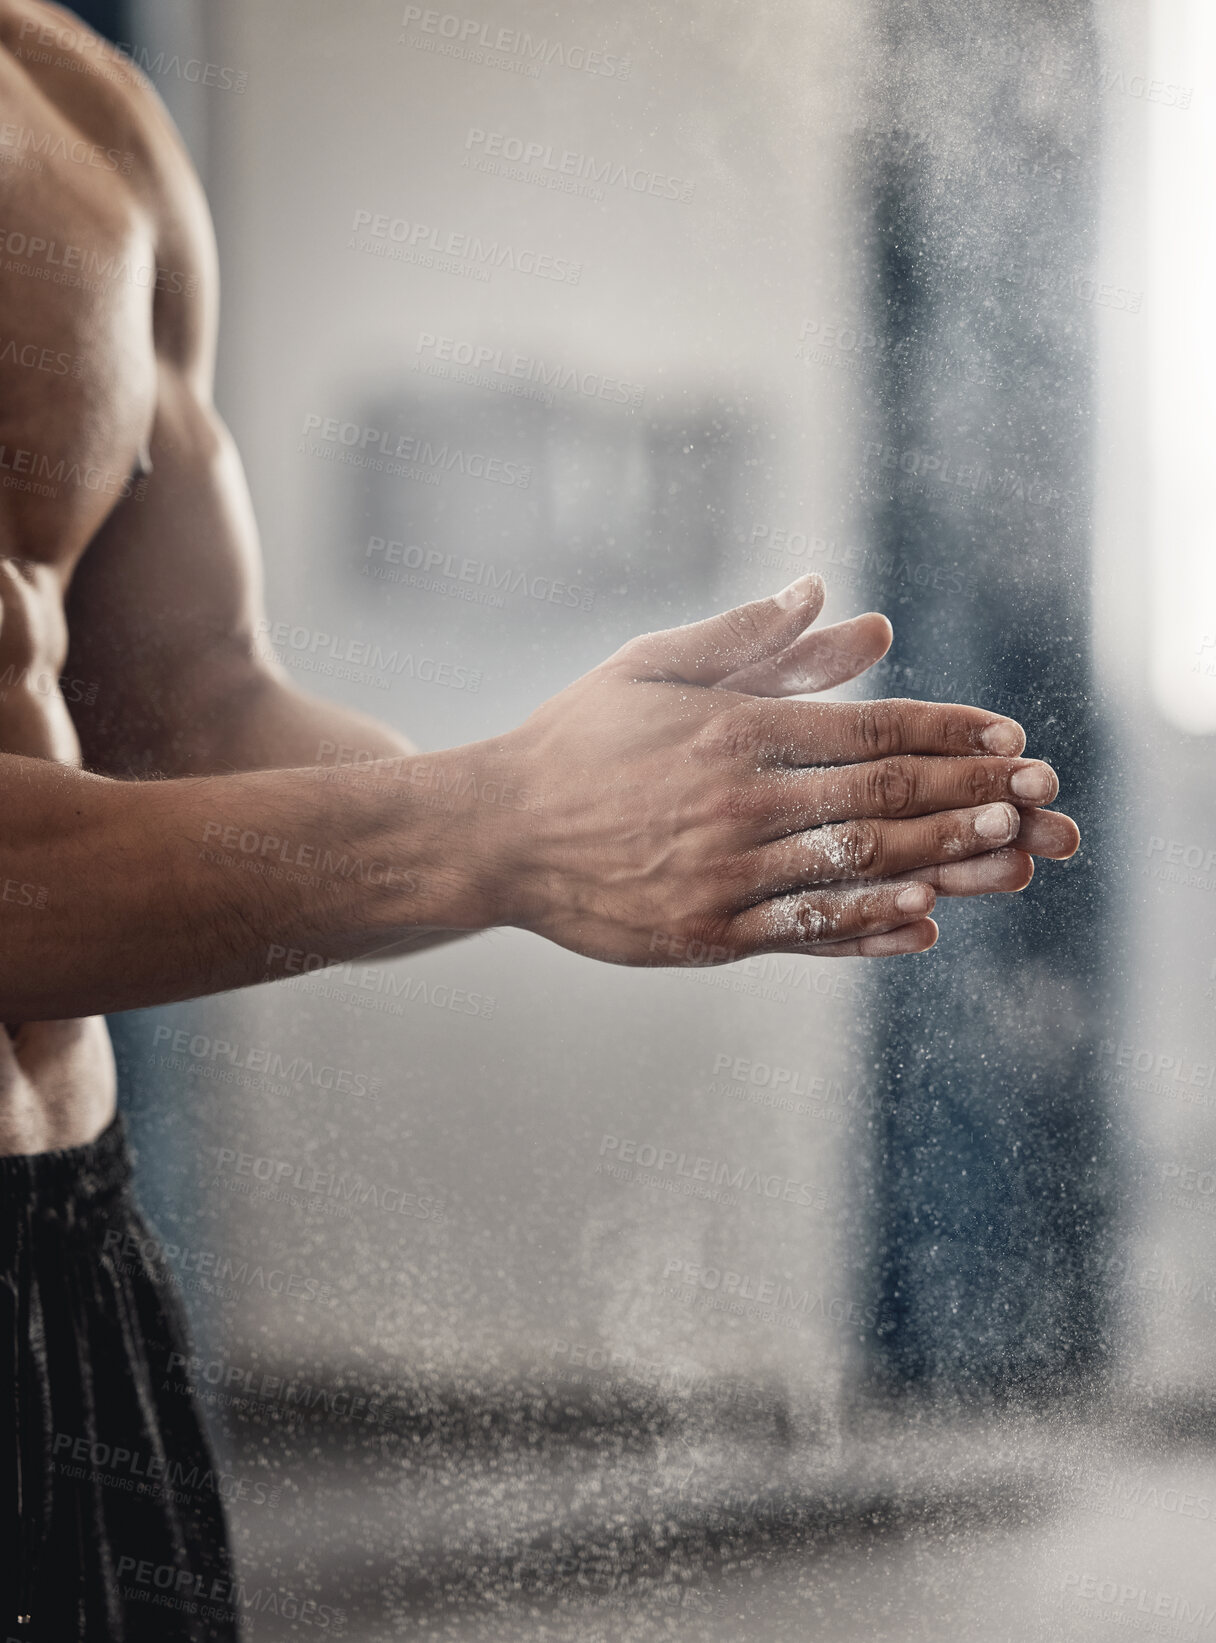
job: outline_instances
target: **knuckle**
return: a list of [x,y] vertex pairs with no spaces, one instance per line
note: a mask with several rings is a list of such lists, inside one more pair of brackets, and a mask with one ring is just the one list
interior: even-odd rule
[[897,759],[885,759],[869,766],[866,779],[866,792],[867,808],[879,814],[901,817],[908,815],[912,808],[915,797],[915,782],[907,765]]
[[873,701],[859,704],[857,723],[858,738],[863,750],[874,759],[882,759],[901,751],[903,742],[899,703],[884,701]]
[[660,962],[680,968],[711,968],[736,961],[740,955],[731,942],[728,920],[710,913],[697,913],[666,921],[658,947],[663,956]]
[[712,800],[712,819],[717,822],[732,825],[751,822],[755,819],[760,806],[755,792],[748,786],[731,783],[719,789]]
[[811,944],[827,938],[830,933],[830,920],[828,914],[816,898],[802,897],[796,903],[794,909],[794,919],[800,939]]
[[753,605],[744,605],[723,613],[721,620],[729,639],[737,645],[746,649],[755,644],[761,636],[762,626],[757,607]]
[[883,852],[881,831],[873,822],[864,819],[850,824],[845,828],[842,838],[844,865],[849,874],[861,876],[881,872]]
[[637,636],[623,643],[603,664],[604,668],[641,672],[651,665],[658,634],[649,633]]
[[941,814],[934,819],[924,837],[924,852],[947,861],[956,859],[963,854],[971,836],[971,822],[961,811],[951,810]]
[[713,758],[731,761],[755,760],[761,745],[761,727],[752,709],[730,709],[717,716],[708,728],[707,744]]
[[963,785],[967,796],[973,804],[981,804],[987,802],[992,795],[997,785],[993,770],[981,763],[972,762],[964,772]]

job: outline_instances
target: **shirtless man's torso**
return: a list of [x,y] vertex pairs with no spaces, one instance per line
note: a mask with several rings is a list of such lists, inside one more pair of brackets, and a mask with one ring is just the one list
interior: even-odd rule
[[[0,752],[79,765],[115,777],[186,775],[313,762],[327,722],[350,732],[351,718],[297,698],[254,651],[258,584],[256,537],[240,467],[211,403],[216,314],[216,261],[207,205],[182,145],[158,101],[135,71],[70,15],[36,0],[0,0]],[[115,1111],[115,1068],[104,1019],[94,1014],[77,1019],[8,1021],[0,1032],[0,1156],[74,1146],[98,1135]],[[376,757],[409,753],[411,744],[378,727],[359,723],[357,743]],[[45,889],[5,876],[0,904],[38,897]],[[255,698],[263,711],[252,725],[247,708]]]
[[[29,23],[63,25],[63,17],[36,6],[5,4],[0,10],[0,93],[4,143],[0,154],[0,751],[73,763],[81,760],[80,736],[63,689],[69,646],[66,604],[79,561],[116,509],[131,508],[156,416],[159,374],[181,350],[180,314],[172,314],[175,297],[155,291],[155,266],[184,260],[146,186],[146,162],[134,170],[133,144],[146,156],[151,132],[137,129],[129,95],[98,74],[99,59],[39,47]],[[35,1152],[89,1140],[107,1123],[116,1101],[114,1065],[104,1020],[93,1017],[72,1021],[9,1023],[0,1040],[0,1153]],[[115,132],[130,132],[128,149],[114,156]]]

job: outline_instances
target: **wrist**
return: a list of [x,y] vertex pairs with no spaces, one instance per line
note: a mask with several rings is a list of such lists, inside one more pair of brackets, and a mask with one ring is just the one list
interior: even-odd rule
[[509,742],[502,738],[427,754],[381,761],[367,768],[394,790],[391,852],[411,886],[408,896],[410,925],[470,931],[519,922],[524,882],[524,848],[529,816],[536,814],[537,796],[520,785]]

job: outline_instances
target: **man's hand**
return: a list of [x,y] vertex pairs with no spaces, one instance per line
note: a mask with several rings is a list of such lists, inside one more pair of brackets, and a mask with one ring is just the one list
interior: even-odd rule
[[1076,850],[1080,834],[1071,819],[1036,808],[1056,797],[1058,782],[1048,765],[1019,757],[1026,739],[1016,722],[978,708],[905,701],[818,704],[781,698],[837,685],[870,667],[890,644],[890,625],[874,613],[809,634],[825,597],[821,578],[809,575],[776,596],[689,626],[640,637],[540,708],[518,730],[483,749],[540,800],[517,833],[505,840],[507,901],[502,919],[601,961],[642,965],[725,962],[764,952],[878,956],[924,951],[937,939],[930,913],[937,896],[1023,889],[1034,871],[1029,852],[1063,860]]
[[890,641],[885,619],[872,615],[808,636],[824,592],[817,578],[707,622],[635,640],[504,737],[432,755],[356,760],[357,768],[268,769],[199,778],[120,782],[43,759],[0,754],[7,809],[0,837],[0,876],[9,886],[0,954],[0,1022],[63,1021],[223,991],[267,978],[286,954],[285,973],[412,946],[429,933],[518,924],[585,955],[633,965],[718,963],[765,951],[866,955],[921,951],[937,936],[928,914],[936,895],[1020,888],[1030,879],[1030,851],[1064,858],[1079,842],[1074,823],[1036,808],[1056,794],[1049,768],[1018,757],[1025,738],[1008,719],[971,707],[909,702],[818,703],[781,698],[784,691],[826,687],[869,665]]

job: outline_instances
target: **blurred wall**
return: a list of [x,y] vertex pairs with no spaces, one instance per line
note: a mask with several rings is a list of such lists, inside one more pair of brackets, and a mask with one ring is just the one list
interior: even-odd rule
[[[224,267],[220,401],[244,454],[265,539],[270,618],[345,643],[369,639],[483,674],[477,692],[395,677],[390,687],[311,674],[318,690],[384,716],[429,748],[496,733],[636,631],[685,619],[840,561],[830,615],[858,608],[851,378],[807,365],[807,327],[849,318],[854,238],[840,159],[856,115],[848,88],[865,45],[843,9],[702,7],[657,26],[647,8],[518,7],[494,20],[551,40],[562,59],[597,50],[629,71],[593,74],[553,61],[538,77],[426,50],[442,41],[386,5],[213,4],[198,50],[233,86],[184,90],[166,71],[164,91],[205,112],[204,156]],[[134,1019],[132,1047],[192,1115],[178,1179],[203,1194],[205,1234],[245,1275],[219,1295],[191,1290],[201,1330],[227,1358],[403,1374],[561,1373],[580,1360],[676,1389],[708,1376],[775,1380],[817,1419],[866,1323],[844,1287],[839,1251],[858,1237],[844,1157],[870,1124],[869,1069],[855,1028],[862,994],[855,966],[758,965],[745,974],[639,975],[591,965],[516,932],[500,932],[366,978],[318,978]],[[593,408],[647,431],[713,416],[748,435],[732,494],[733,556],[652,598],[653,577],[629,539],[577,556],[591,611],[518,598],[502,609],[472,607],[360,575],[368,536],[409,532],[423,513],[410,491],[332,460],[309,417],[364,424],[398,404],[416,417],[421,332],[561,360],[644,387],[644,405]],[[577,285],[502,267],[487,281],[389,257],[360,212],[480,237],[582,266]],[[487,145],[475,132],[507,134],[677,181],[686,200],[614,186],[581,197],[474,168]],[[643,1149],[708,1158],[751,1183],[730,1204],[671,1193],[673,1166],[603,1173],[628,1141]],[[376,1189],[331,1216],[305,1183],[334,1174]],[[482,484],[469,554],[495,558],[495,505]],[[575,512],[582,521],[624,482],[609,466]],[[697,433],[680,453],[691,486],[714,460]],[[375,1208],[388,1187],[430,1206],[418,1219]],[[764,1198],[758,1174],[799,1183],[801,1206]],[[495,395],[446,383],[483,427]],[[296,1294],[267,1295],[252,1271],[292,1272]],[[479,999],[476,1016],[448,1006],[452,988]],[[477,483],[445,481],[454,509]],[[266,1184],[226,1156],[245,1151]]]
[[[390,6],[174,4],[139,10],[153,77],[190,140],[216,210],[225,285],[219,397],[244,454],[265,537],[270,618],[306,633],[388,644],[484,675],[479,691],[309,675],[316,689],[388,718],[430,748],[499,731],[633,632],[766,590],[807,567],[828,573],[832,616],[872,599],[901,619],[899,590],[873,584],[865,534],[860,298],[866,261],[854,162],[876,121],[870,80],[879,57],[860,17],[837,9],[702,7],[658,25],[643,6],[550,15],[518,5],[506,25],[628,65],[628,73],[590,74],[554,61],[533,80],[508,51],[498,67],[429,50],[444,41]],[[853,1166],[871,1144],[878,1085],[866,1046],[867,1008],[855,965],[647,977],[592,966],[509,931],[377,975],[279,987],[124,1019],[120,1047],[165,1158],[145,1187],[163,1221],[253,1264],[287,1263],[323,1306],[245,1290],[188,1292],[205,1340],[224,1353],[475,1375],[613,1349],[651,1377],[775,1373],[815,1402],[868,1328],[848,1268],[866,1247]],[[1132,921],[1119,1005],[1106,1002],[1097,1056],[1127,1174],[1120,1206],[1129,1248],[1110,1257],[1132,1378],[1201,1391],[1210,1328],[1208,1220],[1167,1184],[1178,1160],[1213,1156],[1210,1108],[1136,1072],[1131,1055],[1202,1064],[1211,1047],[1213,940],[1204,897],[1147,871],[1151,837],[1210,844],[1211,758],[1205,743],[1171,734],[1147,709],[1140,579],[1148,436],[1139,394],[1153,305],[1141,269],[1145,155],[1154,120],[1186,116],[1118,91],[1148,51],[1143,7],[1099,7],[1104,80],[1066,94],[1099,102],[1105,179],[1097,261],[1105,282],[1142,293],[1138,312],[1089,304],[1098,340],[1094,623],[1100,687],[1121,725],[1107,893]],[[687,561],[687,602],[623,541],[569,547],[592,608],[569,609],[526,598],[480,607],[360,575],[373,534],[469,531],[468,553],[498,566],[496,522],[510,515],[519,549],[520,498],[468,480],[416,501],[416,487],[300,452],[307,418],[416,420],[432,391],[412,369],[422,332],[563,360],[643,385],[642,407],[594,406],[619,447],[712,409],[749,436],[730,502],[734,553]],[[818,1207],[802,1221],[759,1201],[728,1208],[597,1173],[605,1134],[809,1182]],[[608,187],[597,200],[472,168],[491,157],[480,131],[645,168],[693,187],[686,201]],[[220,1152],[405,1189],[444,1209],[416,1222],[347,1205],[340,1220],[318,1214],[300,1187],[255,1200]],[[581,265],[577,285],[500,267],[489,281],[376,253],[399,246],[360,212]],[[437,407],[522,439],[504,396],[447,382]],[[600,489],[613,519],[630,478],[607,465],[569,514],[581,526]],[[474,993],[493,1011],[469,1018],[433,1002],[435,983]],[[707,1271],[770,1299],[725,1312]],[[562,543],[562,526],[534,498],[538,540]],[[1067,285],[1040,295],[1066,317],[1081,299]],[[932,685],[890,670],[884,688],[934,694]],[[559,405],[547,418],[559,430],[588,408]],[[688,486],[706,467],[690,435]],[[262,1058],[286,1077],[233,1068]]]

